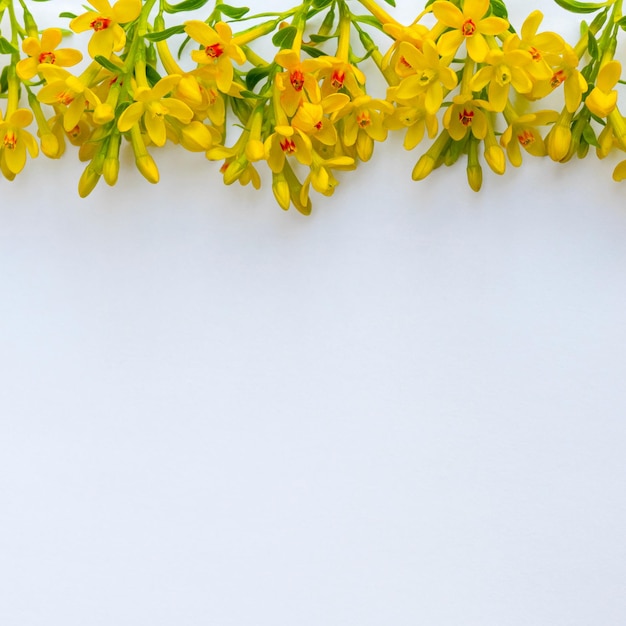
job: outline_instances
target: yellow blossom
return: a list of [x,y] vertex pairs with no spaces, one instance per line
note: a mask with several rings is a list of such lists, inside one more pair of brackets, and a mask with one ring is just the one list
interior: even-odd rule
[[513,166],[518,167],[521,165],[522,161],[520,146],[524,148],[528,153],[534,156],[545,156],[547,153],[546,146],[541,134],[537,127],[554,123],[558,117],[558,112],[549,110],[535,112],[517,117],[508,127],[501,136],[500,141],[501,145],[505,147],[509,160]]
[[203,50],[194,50],[191,54],[193,60],[200,65],[214,65],[216,69],[216,84],[220,91],[227,93],[231,87],[234,75],[234,70],[232,64],[233,60],[241,65],[246,61],[246,56],[242,49],[237,45],[233,41],[231,28],[224,22],[217,22],[214,28],[198,20],[185,21],[185,32],[194,40],[203,46]]
[[438,47],[440,54],[444,57],[453,56],[463,41],[466,41],[467,51],[470,58],[477,62],[482,62],[490,49],[484,35],[500,35],[508,29],[509,25],[507,20],[493,16],[485,17],[490,9],[490,0],[464,0],[462,11],[449,0],[438,0],[431,5],[433,13],[439,22],[452,29],[443,34],[438,41]]
[[430,138],[434,138],[437,133],[438,127],[438,121],[436,115],[429,114],[426,110],[425,103],[425,95],[421,94],[412,104],[403,104],[397,107],[392,114],[385,118],[385,125],[392,130],[397,130],[404,127],[407,129],[404,140],[403,145],[406,150],[412,150],[421,142],[426,131]]
[[48,64],[39,65],[39,72],[45,77],[47,84],[41,88],[37,95],[38,100],[43,103],[62,107],[64,131],[69,132],[78,125],[86,110],[93,110],[102,104],[96,94],[79,79],[60,67]]
[[407,66],[411,68],[412,72],[405,76],[394,91],[394,97],[405,100],[423,93],[425,97],[424,105],[428,114],[433,115],[439,110],[444,97],[444,88],[449,91],[455,88],[458,82],[456,74],[440,56],[435,45],[432,41],[425,41],[421,51],[411,44],[404,42],[400,44],[398,51]]
[[509,39],[504,45],[502,50],[490,50],[485,58],[486,65],[480,69],[473,77],[470,83],[471,91],[480,91],[488,84],[488,96],[490,108],[498,112],[503,111],[507,103],[511,86],[519,93],[527,93],[531,91],[533,84],[525,68],[530,65],[532,58],[529,52],[511,48]]
[[289,117],[293,116],[305,96],[309,102],[318,103],[322,97],[316,74],[318,70],[324,67],[330,67],[330,62],[322,58],[301,60],[299,54],[290,49],[280,50],[274,61],[287,70],[275,76],[275,87],[281,92],[280,97],[281,105]]
[[345,146],[356,146],[358,157],[363,161],[370,160],[373,150],[373,141],[384,141],[387,136],[387,129],[384,124],[384,115],[393,113],[393,106],[386,101],[372,98],[368,94],[358,97],[341,109],[337,115],[337,119],[343,119],[343,127],[342,138]]
[[553,71],[552,66],[558,64],[565,49],[565,42],[561,36],[553,32],[548,31],[539,33],[537,31],[543,19],[543,14],[536,9],[528,15],[520,30],[521,38],[514,34],[509,37],[519,49],[528,51],[531,55],[533,62],[528,66],[527,71],[534,80],[548,80],[552,77]]
[[469,131],[472,135],[478,139],[484,139],[487,133],[487,119],[483,109],[485,102],[478,100],[472,100],[470,96],[459,95],[453,98],[453,104],[446,111],[443,118],[443,122],[444,126],[448,131],[451,138],[458,141],[464,138]]
[[33,113],[27,109],[16,109],[5,122],[0,112],[0,166],[3,173],[10,179],[21,172],[26,163],[27,153],[33,158],[37,157],[39,150],[36,140],[31,133],[25,130],[33,121]]
[[90,4],[94,7],[96,11],[89,11],[73,19],[70,23],[70,28],[77,33],[93,29],[93,34],[88,45],[88,51],[92,58],[100,55],[108,58],[112,52],[122,50],[126,41],[125,32],[121,25],[137,19],[141,11],[142,4],[141,0],[119,0],[112,6],[108,0],[90,0]]
[[126,108],[118,120],[118,129],[122,132],[127,132],[142,118],[149,138],[156,146],[164,146],[167,136],[166,125],[167,117],[170,116],[186,124],[193,120],[193,111],[183,102],[174,98],[166,97],[174,88],[181,78],[177,75],[170,75],[158,81],[152,88],[142,87],[135,90],[134,97],[135,101]]
[[29,57],[20,60],[16,66],[16,70],[19,77],[23,80],[29,80],[37,74],[39,64],[44,63],[52,64],[64,67],[69,67],[79,63],[82,59],[82,54],[77,50],[69,48],[63,49],[56,49],[62,40],[62,33],[60,29],[56,28],[48,28],[41,33],[41,40],[35,37],[26,37],[22,43],[22,49]]

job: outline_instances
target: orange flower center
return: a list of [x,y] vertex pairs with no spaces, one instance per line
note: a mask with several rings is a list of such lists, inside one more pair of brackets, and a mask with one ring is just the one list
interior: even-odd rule
[[566,78],[566,73],[562,70],[558,70],[552,77],[550,83],[550,84],[553,89],[557,87],[561,84],[563,83]]
[[474,111],[470,110],[470,111],[463,109],[463,110],[459,115],[459,119],[462,124],[468,128],[471,124],[473,120],[474,116]]
[[216,43],[205,47],[205,51],[206,55],[211,58],[216,59],[223,55],[224,51],[222,44]]
[[58,102],[67,106],[71,104],[74,100],[74,96],[70,93],[63,91],[63,92],[58,93],[56,98]]
[[535,142],[536,140],[532,132],[528,130],[524,130],[524,132],[517,137],[521,145],[525,147]]
[[284,153],[290,155],[296,152],[296,146],[293,140],[287,138],[286,137],[284,141],[280,142],[280,146]]
[[303,73],[299,70],[294,70],[290,75],[290,80],[291,84],[295,91],[302,91],[304,84],[304,77]]
[[368,127],[371,123],[371,119],[369,113],[365,111],[364,111],[357,114],[357,124],[358,124],[360,128],[364,128]]
[[320,130],[322,129],[323,125],[322,121],[320,120],[319,122],[314,125],[314,128],[319,131]]
[[8,131],[5,136],[3,142],[4,147],[10,150],[14,150],[16,146],[17,142],[17,138],[16,134],[12,131]]
[[344,83],[345,77],[345,72],[339,70],[335,70],[331,77],[331,84],[333,88],[338,89],[342,88]]
[[404,56],[401,56],[399,60],[399,64],[404,67],[410,69],[412,69],[412,67],[410,63],[408,62]]
[[217,102],[218,98],[218,94],[216,90],[212,88],[211,88],[207,90],[208,101],[209,105],[213,105]]
[[475,34],[476,30],[476,25],[472,19],[467,19],[463,24],[461,28],[462,35],[466,37],[469,37]]
[[533,60],[537,62],[541,60],[542,58],[541,52],[534,47],[529,47],[529,51]]
[[110,25],[112,20],[101,16],[91,21],[90,27],[95,31],[99,31],[107,29]]
[[43,52],[39,55],[38,59],[39,63],[44,63],[53,64],[56,62],[56,58],[54,53],[52,52]]

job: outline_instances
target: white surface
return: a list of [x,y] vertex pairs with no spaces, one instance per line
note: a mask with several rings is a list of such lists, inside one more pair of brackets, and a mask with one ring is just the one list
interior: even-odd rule
[[[215,165],[177,150],[156,153],[164,182],[152,188],[129,168],[117,189],[100,186],[86,202],[75,196],[80,164],[37,160],[12,184],[1,180],[0,237],[0,623],[7,626],[185,626],[340,626],[622,626],[626,621],[625,460],[626,368],[626,187],[611,182],[612,163],[530,161],[500,179],[487,175],[483,194],[467,191],[463,166],[440,172],[421,184],[411,182],[410,171],[418,153],[404,154],[396,138],[342,182],[333,199],[318,199],[310,219],[275,207],[270,193],[223,187]],[[525,2],[510,2],[511,14],[523,16]],[[560,14],[544,1],[548,21]]]

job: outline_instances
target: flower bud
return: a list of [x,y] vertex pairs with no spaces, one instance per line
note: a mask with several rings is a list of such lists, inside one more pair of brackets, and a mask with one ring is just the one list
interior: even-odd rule
[[78,184],[78,191],[81,198],[87,197],[93,190],[96,186],[100,178],[100,176],[93,167],[91,163],[83,171]]
[[149,154],[143,154],[136,158],[136,165],[141,174],[151,183],[154,184],[158,183],[160,178],[158,169],[154,160]]
[[429,153],[425,153],[418,161],[414,167],[412,173],[412,179],[416,181],[422,180],[426,178],[434,169],[435,161]]
[[484,155],[487,163],[493,172],[499,175],[503,175],[506,168],[506,163],[505,154],[501,147],[497,145],[491,145],[485,151]]

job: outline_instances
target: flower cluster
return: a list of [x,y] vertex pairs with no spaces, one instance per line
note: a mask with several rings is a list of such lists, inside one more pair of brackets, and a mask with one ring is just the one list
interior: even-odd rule
[[[80,196],[87,196],[101,179],[114,186],[120,174],[120,151],[130,145],[137,168],[150,183],[157,183],[160,175],[153,151],[169,143],[219,162],[224,182],[259,187],[267,176],[279,206],[311,213],[311,190],[329,197],[338,183],[338,171],[352,170],[372,157],[375,143],[386,140],[389,132],[404,132],[404,147],[411,151],[428,138],[430,145],[414,166],[413,178],[420,181],[437,168],[466,157],[468,182],[473,190],[481,189],[483,161],[498,175],[522,163],[522,150],[535,157],[548,156],[558,162],[586,155],[592,145],[601,159],[614,149],[626,150],[626,122],[617,105],[621,66],[614,56],[622,24],[621,1],[587,2],[556,0],[563,8],[595,15],[590,23],[583,22],[580,40],[573,47],[556,33],[541,30],[542,13],[533,10],[518,30],[510,23],[503,0],[432,0],[410,25],[402,25],[374,0],[358,0],[364,15],[355,13],[346,0],[305,0],[292,10],[257,14],[217,1],[205,20],[185,19],[185,11],[204,9],[209,0],[187,0],[176,5],[163,0],[92,0],[81,14],[65,14],[70,32],[89,37],[84,46],[89,58],[63,44],[64,32],[59,28],[39,30],[26,0],[5,0],[0,3],[0,23],[9,23],[11,38],[0,37],[0,54],[10,57],[0,78],[0,93],[7,101],[0,113],[0,172],[11,181],[40,150],[48,158],[60,158],[71,143],[86,166],[78,184]],[[367,90],[365,67],[376,70],[388,85],[385,93],[373,95]],[[262,56],[255,44],[270,37],[275,52]],[[625,160],[614,171],[615,180],[626,178]],[[537,104],[545,98],[551,106]]]

